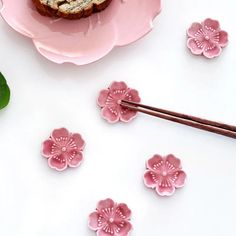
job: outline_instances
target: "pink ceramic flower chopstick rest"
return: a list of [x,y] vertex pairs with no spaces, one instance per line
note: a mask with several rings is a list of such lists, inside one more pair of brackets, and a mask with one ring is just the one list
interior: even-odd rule
[[126,100],[136,102],[140,102],[141,100],[140,98],[137,90],[129,88],[124,82],[113,82],[108,88],[101,91],[97,100],[98,104],[102,109],[101,111],[102,117],[111,123],[115,123],[119,121],[128,122],[135,118],[137,113],[138,112],[122,107],[120,104],[122,100]]
[[144,178],[144,182],[147,187],[155,189],[158,195],[163,196],[170,196],[174,193],[176,188],[180,188],[184,186],[186,178],[186,175],[181,166],[181,161],[173,155],[171,154],[170,154],[164,157],[163,157],[159,155],[154,155],[152,158],[148,160],[146,166],[147,170],[145,171]]
[[227,46],[228,42],[228,34],[227,32],[220,29],[220,25],[218,21],[209,18],[200,23],[193,23],[189,29],[187,31],[188,39],[187,43],[187,47],[190,49],[193,54],[198,55],[202,55],[206,57],[207,58],[212,58],[216,57],[220,55],[222,51],[222,48]]
[[55,129],[47,140],[43,142],[42,149],[42,155],[48,159],[48,166],[58,171],[62,171],[66,169],[68,167],[78,167],[81,163],[83,159],[83,154],[82,154],[85,144],[85,143],[80,134],[76,133],[69,133],[68,129],[63,128],[59,129]]
[[129,235],[130,230],[131,232],[132,226],[130,222],[131,212],[131,211],[126,204],[122,203],[119,204],[114,202],[112,199],[104,199],[106,200],[99,201],[95,212],[91,213],[89,216],[89,228],[97,233],[97,236],[125,236]]

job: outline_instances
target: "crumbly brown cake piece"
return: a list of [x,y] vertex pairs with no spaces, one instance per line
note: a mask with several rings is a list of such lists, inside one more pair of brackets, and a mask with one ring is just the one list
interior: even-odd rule
[[77,19],[90,16],[92,13],[101,11],[105,9],[110,3],[113,0],[32,0],[40,14],[47,16],[56,17],[60,17],[68,19]]

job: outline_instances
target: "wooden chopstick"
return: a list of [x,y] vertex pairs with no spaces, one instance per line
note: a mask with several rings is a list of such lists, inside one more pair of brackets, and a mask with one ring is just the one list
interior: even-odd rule
[[236,139],[236,126],[226,124],[197,117],[183,114],[166,110],[137,103],[129,101],[123,100],[122,100],[120,104],[121,106],[140,112],[157,117],[189,126],[207,131],[222,135]]

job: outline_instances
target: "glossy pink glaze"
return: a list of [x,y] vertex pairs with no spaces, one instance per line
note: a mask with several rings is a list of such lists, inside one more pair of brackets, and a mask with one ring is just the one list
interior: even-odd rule
[[81,163],[83,159],[83,155],[82,152],[84,148],[85,144],[85,143],[80,134],[76,133],[73,134],[68,132],[68,130],[64,128],[60,128],[62,129],[55,129],[47,140],[43,142],[42,149],[42,155],[48,159],[48,165],[52,168],[57,170],[58,171],[62,171],[66,169],[68,167],[78,167]]
[[175,188],[179,188],[184,186],[186,178],[186,173],[182,170],[181,165],[181,161],[173,155],[171,154],[170,154],[165,157],[163,157],[159,155],[155,155],[150,159],[148,160],[146,165],[147,169],[145,172],[144,177],[144,182],[147,187],[155,189],[159,196],[170,196],[175,192]]
[[136,116],[137,112],[123,107],[119,104],[121,100],[126,100],[136,102],[140,102],[140,98],[137,90],[132,89],[127,86],[125,82],[113,82],[109,87],[109,88],[101,91],[97,100],[98,104],[102,109],[101,111],[102,117],[111,123],[115,123],[119,121],[128,122],[132,120]]
[[193,54],[198,55],[203,55],[208,58],[212,58],[216,57],[220,55],[223,47],[227,46],[228,42],[228,33],[220,29],[220,26],[218,21],[208,18],[200,24],[201,23],[193,23],[189,29],[187,31],[188,38],[187,45]]
[[96,211],[90,214],[89,217],[89,228],[97,232],[97,236],[125,236],[129,235],[130,230],[131,232],[132,226],[130,222],[131,212],[131,211],[126,204],[122,203],[118,204],[116,203],[111,199],[107,199],[103,200],[98,203]]
[[101,58],[107,54],[116,46],[122,46],[134,42],[149,32],[152,28],[152,22],[155,17],[161,10],[161,0],[113,0],[109,7],[100,13],[94,14],[91,17],[73,21],[62,19],[57,19],[41,16],[36,10],[32,3],[32,0],[2,0],[3,6],[1,10],[1,14],[8,24],[14,29],[20,33],[32,39],[38,51],[45,57],[54,62],[59,63],[70,62],[79,65],[81,65],[93,62]]

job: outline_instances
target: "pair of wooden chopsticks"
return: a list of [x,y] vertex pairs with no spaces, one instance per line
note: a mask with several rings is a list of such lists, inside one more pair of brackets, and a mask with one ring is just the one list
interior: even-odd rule
[[182,124],[196,128],[204,130],[236,139],[236,126],[234,126],[209,120],[193,116],[183,114],[166,110],[145,105],[129,101],[123,100],[122,100],[120,104],[120,105],[129,109],[144,113],[150,115],[164,119]]

